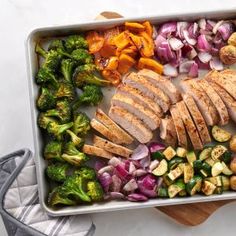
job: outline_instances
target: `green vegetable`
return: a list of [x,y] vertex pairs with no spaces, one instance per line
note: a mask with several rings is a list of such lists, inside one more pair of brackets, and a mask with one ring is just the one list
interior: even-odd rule
[[152,171],[152,175],[153,174],[157,176],[161,176],[165,174],[168,170],[168,165],[166,160],[164,159],[162,160],[161,160],[157,168]]
[[87,188],[87,194],[91,199],[93,201],[97,201],[95,202],[103,200],[103,196],[104,196],[103,190],[100,184],[96,181],[90,181],[89,183],[88,181]]
[[176,154],[175,150],[170,146],[166,148],[163,152],[163,154],[168,161],[170,161]]
[[231,134],[225,130],[221,128],[218,126],[213,126],[212,131],[212,135],[214,139],[218,142],[225,142],[229,140],[230,140],[231,136]]
[[75,90],[73,86],[70,82],[66,81],[60,81],[60,83],[58,83],[58,88],[55,94],[56,97],[60,99],[63,98],[70,100],[68,101],[73,101],[75,97]]
[[229,151],[225,151],[221,156],[220,158],[224,163],[229,164],[231,161],[232,157],[232,153]]
[[151,153],[151,159],[154,160],[159,160],[160,161],[164,158],[166,157],[161,153],[163,152],[158,151],[157,152]]
[[48,133],[52,135],[55,139],[60,140],[62,140],[62,137],[65,131],[69,129],[73,126],[73,122],[71,122],[59,125],[58,122],[50,122],[49,124],[48,122],[47,129]]
[[63,59],[61,62],[61,72],[63,75],[65,80],[70,83],[72,82],[73,71],[74,71],[76,64],[76,62],[71,59]]
[[179,147],[176,149],[176,154],[178,157],[182,157],[182,158],[186,157],[187,151],[185,148]]
[[211,173],[211,169],[212,169],[210,165],[208,163],[204,162],[203,161],[202,168],[209,176]]
[[56,164],[52,164],[47,167],[46,172],[48,177],[52,180],[59,182],[64,182],[66,179],[68,174],[69,166],[67,163],[54,163]]
[[164,187],[160,187],[162,188],[158,188],[158,193],[156,194],[160,197],[165,198],[169,197],[168,193],[168,189]]
[[74,121],[73,125],[72,130],[76,135],[80,135],[79,134],[83,136],[86,135],[91,128],[90,124],[90,120],[86,114],[81,112],[74,112],[73,118],[74,116]]
[[94,169],[86,166],[82,166],[84,167],[81,167],[73,173],[80,176],[88,180],[96,180],[96,173]]
[[187,196],[187,193],[185,189],[184,189],[180,191],[178,195],[181,197],[183,197]]
[[211,157],[212,147],[206,147],[208,148],[204,148],[201,152],[199,156],[200,161],[201,160],[204,160],[210,157]]
[[69,135],[71,139],[71,140],[75,146],[79,148],[83,146],[84,144],[84,139],[83,139],[79,137],[74,133],[70,130],[66,130],[66,131]]
[[195,171],[200,171],[201,168],[202,170],[202,161],[200,160],[195,160],[193,163],[193,167]]
[[44,151],[44,156],[46,160],[54,160],[64,162],[64,161],[61,156],[62,152],[62,143],[57,141],[51,141],[45,146]]
[[189,151],[188,153],[187,151],[186,157],[189,163],[189,164],[193,165],[193,163],[196,159],[197,161],[196,153],[195,155],[194,151]]
[[230,180],[228,176],[221,176],[223,185],[223,190],[225,191],[229,190],[230,186]]
[[205,178],[209,175],[208,174],[205,170],[201,169],[200,171],[200,175],[204,178]]
[[177,181],[168,187],[168,194],[170,198],[172,198],[176,196],[177,194],[183,190],[185,190],[185,185],[182,180],[177,180]]
[[38,124],[40,128],[45,129],[47,128],[48,124],[52,122],[56,122],[56,119],[52,118],[53,117],[48,117],[44,114],[46,113],[40,113],[38,117]]
[[81,35],[70,35],[72,36],[68,36],[65,41],[65,47],[66,49],[69,53],[76,49],[81,48],[87,49],[88,48],[88,44],[84,37]]
[[204,194],[208,196],[213,194],[216,188],[216,186],[210,182],[205,180],[205,182],[204,180],[202,186],[201,190]]
[[42,111],[46,111],[46,110],[54,108],[56,105],[56,101],[55,97],[51,91],[47,88],[46,87],[42,87],[41,90],[40,94],[37,100],[37,105],[38,109]]
[[168,178],[173,181],[174,180],[181,176],[183,173],[183,171],[178,165],[174,170],[170,171],[170,173],[166,176],[170,177]]
[[178,164],[183,163],[184,159],[179,157],[175,157],[173,158],[169,161],[168,166],[169,168],[167,169],[171,170],[177,167]]
[[215,161],[210,157],[208,158],[204,161],[212,167],[215,163],[217,161]]
[[224,168],[220,162],[217,162],[212,166],[211,173],[213,177],[216,176],[220,175],[222,172]]
[[163,181],[166,186],[169,186],[175,182],[173,181],[169,178],[167,173],[163,175]]
[[193,178],[194,174],[194,170],[193,168],[190,164],[186,163],[184,166],[184,172],[183,170],[184,176],[184,183],[187,183]]
[[199,176],[194,176],[186,185],[186,190],[188,194],[192,196],[193,195],[197,193],[195,192],[199,192],[201,189],[202,178]]
[[41,67],[38,71],[36,77],[36,82],[39,84],[50,84],[54,87],[52,88],[57,88],[58,86],[58,82],[56,77],[51,70],[47,68]]
[[48,51],[53,50],[60,50],[64,51],[65,49],[64,44],[65,42],[63,40],[59,39],[53,39],[55,40],[51,40],[48,47]]
[[221,162],[221,164],[223,168],[222,173],[226,175],[232,175],[233,173],[227,165],[223,162]]
[[215,161],[219,160],[222,155],[227,151],[227,148],[225,146],[221,145],[216,145],[212,150],[211,154],[211,158]]

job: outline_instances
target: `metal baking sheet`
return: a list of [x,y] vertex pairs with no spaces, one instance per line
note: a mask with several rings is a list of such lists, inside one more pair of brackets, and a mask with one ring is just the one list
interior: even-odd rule
[[[34,140],[34,157],[36,165],[38,185],[39,187],[39,197],[42,208],[50,215],[55,216],[69,215],[112,211],[133,209],[169,205],[183,204],[231,199],[236,199],[236,192],[226,192],[222,195],[204,196],[198,195],[190,197],[185,197],[170,199],[152,199],[145,202],[113,201],[90,204],[91,205],[82,205],[66,207],[56,209],[50,208],[47,204],[47,199],[49,188],[47,180],[44,173],[46,167],[46,163],[43,157],[42,152],[44,146],[42,133],[37,125],[37,120],[38,112],[35,103],[35,101],[38,95],[38,87],[35,82],[35,75],[38,69],[38,59],[34,49],[37,42],[54,37],[62,37],[67,35],[89,30],[104,29],[119,25],[126,21],[141,21],[150,20],[153,24],[157,24],[171,20],[196,20],[200,18],[217,19],[236,19],[236,9],[232,9],[228,10],[201,12],[196,12],[185,14],[179,14],[171,15],[134,18],[127,18],[88,22],[87,23],[72,25],[67,25],[52,27],[39,28],[32,31],[29,35],[26,41],[27,64],[29,87],[32,121]],[[226,128],[235,132],[235,125],[231,124]],[[105,109],[109,106],[109,101],[108,101],[101,107]],[[106,90],[106,96],[112,93],[112,90]]]

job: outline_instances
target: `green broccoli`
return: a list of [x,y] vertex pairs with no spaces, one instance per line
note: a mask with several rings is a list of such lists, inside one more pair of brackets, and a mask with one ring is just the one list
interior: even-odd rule
[[39,84],[50,84],[55,88],[59,87],[58,86],[58,82],[55,76],[51,70],[46,67],[41,67],[41,69],[40,67],[36,76],[36,82]]
[[76,201],[68,197],[68,192],[66,188],[62,186],[57,186],[59,187],[55,187],[51,193],[49,195],[48,199],[48,203],[50,206],[61,205],[76,205],[77,203]]
[[64,150],[64,153],[62,154],[62,158],[69,163],[75,166],[80,166],[85,162],[89,160],[88,156],[85,154],[79,151],[76,147],[73,142],[69,141],[71,142],[66,143]]
[[87,84],[93,84],[99,86],[106,86],[111,85],[111,82],[107,80],[105,80],[98,76],[98,71],[95,65],[93,64],[84,64],[86,65],[81,65],[76,68],[74,73],[73,78],[75,85],[80,88]]
[[66,98],[71,101],[74,100],[75,96],[75,90],[72,84],[66,81],[60,81],[58,87],[59,85],[57,92],[56,90],[55,96],[58,98]]
[[76,61],[77,62],[75,63],[80,65],[93,63],[93,56],[90,54],[89,54],[88,50],[81,48],[77,49],[76,49],[71,52],[71,54],[68,53],[63,51],[59,51],[58,53],[62,56],[64,56],[71,59]]
[[69,102],[66,100],[58,100],[56,104],[56,108],[54,109],[49,110],[45,112],[45,116],[54,117],[58,118],[62,123],[65,123],[70,121],[71,119],[71,108]]
[[38,123],[39,127],[41,127],[43,129],[47,129],[48,124],[51,122],[56,122],[56,119],[55,119],[51,117],[46,116],[45,113],[43,113],[43,112],[39,114],[38,119]]
[[87,194],[92,200],[93,201],[99,201],[103,200],[103,194],[104,196],[103,190],[99,182],[95,181],[91,181],[87,183]]
[[73,125],[72,130],[77,136],[79,134],[83,136],[86,135],[91,128],[90,124],[90,120],[88,116],[84,113],[75,111],[73,117],[74,115],[74,121]]
[[53,50],[60,50],[65,51],[65,49],[64,44],[65,44],[64,40],[59,39],[55,39],[51,41],[48,47],[48,51]]
[[69,165],[66,163],[54,163],[56,164],[52,164],[47,167],[46,172],[47,176],[52,180],[58,182],[64,182],[66,179],[68,175],[69,169]]
[[65,46],[67,50],[69,53],[76,49],[80,48],[84,48],[86,49],[88,48],[88,44],[84,37],[81,35],[70,35],[72,36],[68,36],[65,41]]
[[84,145],[84,140],[83,139],[79,137],[74,133],[70,130],[65,131],[68,133],[70,137],[72,142],[73,142],[75,146],[79,148]]
[[86,194],[86,190],[87,180],[83,178],[80,176],[76,175],[72,175],[72,176],[67,177],[66,181],[63,183],[63,187],[67,190],[67,196],[71,196],[77,200],[80,201],[87,202],[91,202],[91,201],[90,197]]
[[61,156],[62,152],[62,143],[57,141],[51,141],[48,143],[47,144],[44,149],[44,156],[46,160],[54,160],[62,162],[64,162],[64,158],[63,160]]
[[73,122],[71,122],[64,124],[58,124],[58,122],[50,122],[47,126],[47,130],[49,134],[53,135],[52,136],[58,140],[62,140],[62,136],[64,132],[68,129],[69,129],[73,126]]
[[90,167],[86,166],[82,166],[84,167],[81,167],[77,170],[75,170],[74,174],[76,174],[88,180],[96,180],[96,173],[94,169]]
[[74,61],[71,59],[63,59],[61,62],[61,72],[63,75],[66,81],[70,82],[71,84],[73,72],[76,65],[75,61]]
[[41,87],[41,91],[36,103],[37,103],[37,105],[38,109],[42,111],[47,111],[45,110],[51,109],[56,106],[56,101],[55,97],[51,91],[47,88],[45,87]]

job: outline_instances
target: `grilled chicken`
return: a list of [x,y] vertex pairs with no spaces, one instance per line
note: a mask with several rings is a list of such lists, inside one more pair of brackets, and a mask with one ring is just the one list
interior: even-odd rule
[[187,94],[183,94],[182,96],[185,104],[188,109],[189,113],[190,113],[198,131],[202,142],[204,144],[211,142],[211,138],[206,124],[204,119],[199,110],[195,102],[191,96]]
[[179,146],[186,148],[187,148],[187,136],[185,130],[185,129],[181,116],[183,114],[180,114],[176,106],[177,105],[172,105],[170,109],[170,111],[174,124],[177,135],[178,141]]
[[203,149],[203,146],[201,141],[196,127],[193,121],[185,104],[183,101],[179,101],[181,102],[176,103],[176,106],[178,110],[180,115],[181,115],[182,120],[185,126],[190,139],[192,143],[194,149],[199,150]]
[[152,139],[153,135],[150,129],[149,129],[145,126],[141,120],[140,120],[135,116],[126,110],[120,107],[116,107],[112,106],[110,109],[109,114],[110,117],[118,124],[129,133],[134,137],[141,143],[146,143],[150,141]]
[[236,122],[236,101],[221,87],[215,83],[211,82],[209,82],[212,87],[219,95],[225,104],[228,110],[230,116],[233,121]]
[[157,116],[162,117],[163,113],[163,112],[161,108],[158,104],[148,97],[146,96],[139,90],[127,85],[120,85],[117,90],[118,93],[121,94],[128,96],[130,98],[131,98],[136,101],[140,104],[147,108],[148,108],[154,112]]
[[219,73],[225,78],[228,80],[229,80],[233,83],[236,83],[236,70],[228,69],[224,70]]
[[231,81],[224,76],[222,76],[222,74],[216,71],[211,71],[205,76],[206,80],[211,81],[217,84],[227,91],[235,100],[236,98],[236,84]]
[[107,151],[102,148],[97,147],[85,144],[82,149],[83,153],[94,156],[101,157],[108,159],[111,159],[113,156],[113,154]]
[[209,84],[206,80],[202,80],[202,79],[198,81],[198,83],[206,93],[214,105],[218,113],[220,119],[219,124],[222,125],[226,125],[229,121],[229,115],[226,107],[220,96],[215,91]]
[[102,123],[110,130],[116,135],[119,140],[122,140],[122,143],[125,144],[131,144],[134,140],[131,136],[120,127],[108,116],[100,109],[97,109],[95,115],[96,118]]
[[123,142],[123,140],[118,138],[113,131],[109,129],[104,125],[100,122],[95,119],[92,119],[90,123],[91,127],[108,139],[117,144],[122,144]]
[[169,78],[162,76],[151,70],[145,69],[143,69],[138,72],[138,75],[144,76],[146,79],[156,87],[159,88],[167,94],[170,99],[172,104],[174,104],[181,100],[181,96],[180,93],[173,83],[169,80]]
[[117,106],[123,108],[133,114],[141,120],[152,130],[154,130],[159,127],[160,123],[160,118],[151,110],[138,103],[134,100],[124,95],[117,93],[112,97],[111,103],[112,105]]
[[107,140],[95,135],[93,140],[94,146],[98,147],[107,151],[108,152],[118,155],[122,157],[124,157],[129,158],[133,151],[127,148],[113,143]]
[[163,119],[161,119],[160,130],[160,138],[164,141],[167,146],[170,146],[175,147],[177,143],[177,136],[174,124],[172,118],[167,116]]
[[162,90],[158,88],[153,86],[145,77],[137,75],[136,73],[130,73],[129,75],[123,78],[123,83],[132,87],[139,90],[140,91],[146,96],[158,103],[164,112],[168,111],[171,103],[169,98]]
[[207,124],[211,126],[217,124],[219,119],[217,111],[215,107],[211,102],[209,98],[206,94],[197,83],[195,80],[191,79],[187,79],[180,82],[180,86],[181,86],[184,92],[190,94],[194,99],[199,109]]

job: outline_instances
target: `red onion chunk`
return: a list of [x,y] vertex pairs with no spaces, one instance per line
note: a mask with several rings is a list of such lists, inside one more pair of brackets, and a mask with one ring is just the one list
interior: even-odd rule
[[111,199],[124,199],[125,198],[124,194],[123,194],[119,192],[110,192],[109,194]]
[[183,30],[187,29],[189,27],[189,23],[187,22],[177,22],[177,35],[180,39],[184,39],[183,32]]
[[105,172],[101,175],[99,177],[98,175],[99,182],[100,182],[102,186],[104,191],[107,192],[108,192],[110,186],[112,182],[112,178],[110,174]]
[[191,60],[197,56],[197,53],[195,49],[193,47],[192,49],[187,55],[187,57]]
[[176,31],[177,27],[177,23],[175,22],[170,22],[168,23],[164,23],[161,27],[158,33],[163,36],[166,37],[170,35],[171,33]]
[[159,48],[163,41],[164,43],[166,41],[166,37],[165,39],[162,35],[159,35],[155,38],[154,43],[156,48]]
[[114,170],[114,167],[110,165],[109,165],[107,166],[106,166],[100,169],[98,172],[99,175],[104,174],[102,173],[106,172],[110,174],[112,174]]
[[191,66],[189,71],[188,76],[192,77],[193,78],[199,77],[198,76],[198,65],[195,61]]
[[233,27],[231,23],[227,22],[222,24],[218,27],[218,32],[220,32],[220,35],[221,33],[223,39],[225,40],[229,40],[228,39],[233,32]]
[[194,61],[198,64],[198,68],[201,69],[206,70],[210,69],[209,63],[204,63],[200,61],[198,57],[194,59],[196,60]]
[[199,60],[204,63],[206,63],[210,61],[212,57],[213,56],[209,53],[205,52],[199,52],[198,55]]
[[122,163],[119,164],[115,167],[116,173],[121,180],[126,180],[126,181],[130,179],[130,177],[131,177],[129,173],[125,168],[124,164]]
[[143,169],[147,168],[150,164],[151,161],[150,156],[149,154],[146,158],[140,160],[140,164]]
[[129,169],[129,173],[132,174],[136,169],[135,164],[134,166],[133,162],[130,162]]
[[199,34],[198,29],[198,25],[195,21],[194,23],[191,23],[188,29],[189,36],[192,38],[196,39]]
[[151,172],[158,167],[159,163],[159,161],[157,160],[155,160],[151,162],[149,166],[149,171]]
[[208,52],[211,50],[211,46],[207,40],[206,36],[202,34],[198,37],[197,44],[197,48],[199,51]]
[[214,34],[216,34],[218,30],[218,28],[225,22],[222,20],[220,21],[218,21],[213,28],[213,30],[212,30]]
[[194,45],[198,42],[193,38],[191,38],[188,31],[187,30],[183,30],[183,35],[188,44],[193,45]]
[[119,158],[115,157],[114,157],[110,159],[108,163],[110,165],[114,166],[114,167],[122,162],[121,161]]
[[94,167],[96,171],[98,171],[105,166],[105,163],[101,161],[97,161],[96,160],[95,165]]
[[181,40],[180,40],[176,38],[170,38],[168,41],[171,48],[171,49],[176,51],[177,50],[181,49],[184,45]]
[[122,182],[121,180],[117,175],[113,175],[112,177],[112,181],[111,190],[114,192],[120,192],[122,184]]
[[216,24],[216,22],[211,20],[207,20],[207,25],[206,26],[207,30],[211,30],[211,32]]
[[147,174],[147,171],[142,169],[138,169],[134,171],[133,174],[134,177],[139,177]]
[[185,44],[183,48],[182,49],[182,55],[181,56],[185,57],[191,52],[193,47],[191,45]]
[[178,76],[178,72],[176,67],[168,63],[169,64],[165,64],[164,67],[163,71],[164,75],[172,77],[176,77]]
[[148,200],[148,198],[142,194],[136,193],[131,193],[133,194],[129,194],[127,198],[128,200],[133,202],[146,201]]
[[133,160],[140,160],[146,158],[149,154],[149,150],[147,146],[143,144],[140,144],[133,152],[130,159]]
[[155,152],[164,150],[166,148],[164,144],[157,142],[153,142],[149,144],[148,147],[151,153],[155,153]]
[[179,68],[179,72],[182,73],[189,73],[191,67],[194,62],[193,60],[187,60],[189,61],[184,61],[184,62],[180,64]]
[[128,182],[127,182],[123,188],[123,191],[128,192],[132,192],[138,188],[138,187],[137,183],[135,179],[132,179]]
[[139,191],[143,194],[148,197],[155,197],[157,196],[156,187],[157,189],[157,184],[156,179],[153,175],[149,174],[148,175],[141,177],[138,181],[138,185]]
[[206,27],[207,23],[205,19],[200,19],[198,22],[199,27],[204,30],[206,29]]
[[213,57],[211,61],[209,63],[211,69],[214,69],[219,71],[224,69],[222,68],[224,68],[222,63],[219,58],[215,57]]

